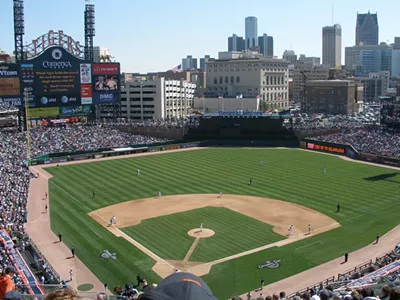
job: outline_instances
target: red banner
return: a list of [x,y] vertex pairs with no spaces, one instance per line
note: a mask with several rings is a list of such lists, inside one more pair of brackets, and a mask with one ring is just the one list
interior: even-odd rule
[[95,75],[118,75],[119,73],[119,65],[114,63],[106,63],[102,64],[95,64],[91,65],[93,66],[92,74]]

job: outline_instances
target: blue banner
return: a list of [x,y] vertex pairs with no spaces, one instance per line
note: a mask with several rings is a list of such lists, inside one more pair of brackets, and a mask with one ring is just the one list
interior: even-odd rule
[[93,98],[94,104],[115,104],[119,102],[120,100],[120,92],[118,91],[105,91],[103,92],[93,92]]
[[14,249],[14,244],[12,240],[5,230],[0,230],[0,236],[3,240],[3,241],[6,246],[8,255],[9,255],[21,277],[24,279],[24,283],[30,285],[29,289],[33,294],[40,295],[45,294],[40,287],[38,287],[39,284],[34,275],[22,257],[18,250]]

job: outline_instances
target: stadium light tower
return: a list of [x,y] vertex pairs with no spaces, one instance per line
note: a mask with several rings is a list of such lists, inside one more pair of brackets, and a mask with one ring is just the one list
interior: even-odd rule
[[13,0],[14,25],[14,33],[15,59],[17,63],[23,60],[24,58],[24,54],[23,37],[25,32],[24,19],[24,4],[23,0]]
[[90,0],[85,2],[89,2],[89,3],[85,5],[84,18],[84,26],[85,46],[85,50],[84,57],[85,55],[85,60],[92,61],[93,61],[93,42],[95,34],[95,8],[94,4],[90,4]]

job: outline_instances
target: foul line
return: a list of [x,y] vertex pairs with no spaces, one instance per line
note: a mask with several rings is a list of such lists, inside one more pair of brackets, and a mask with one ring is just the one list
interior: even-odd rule
[[[157,255],[132,238],[119,229],[115,227],[112,228],[117,231],[118,231],[120,235],[124,237],[127,240],[131,242],[134,246],[153,259],[157,262],[161,262],[167,265],[172,269],[175,269],[174,266],[169,263],[165,260],[161,258]],[[57,184],[53,182],[53,184],[59,188],[61,190],[83,206],[87,208],[90,212],[91,209],[85,204],[78,199],[63,188],[61,187]],[[110,223],[96,212],[91,212],[95,215],[102,220],[107,224]]]

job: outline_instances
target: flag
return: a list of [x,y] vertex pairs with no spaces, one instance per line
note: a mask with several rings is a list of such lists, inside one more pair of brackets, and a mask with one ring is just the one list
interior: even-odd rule
[[241,94],[240,93],[239,98],[243,98],[243,95]]
[[179,65],[177,66],[173,68],[172,67],[172,71],[173,73],[177,73],[182,72],[182,67],[183,66]]

